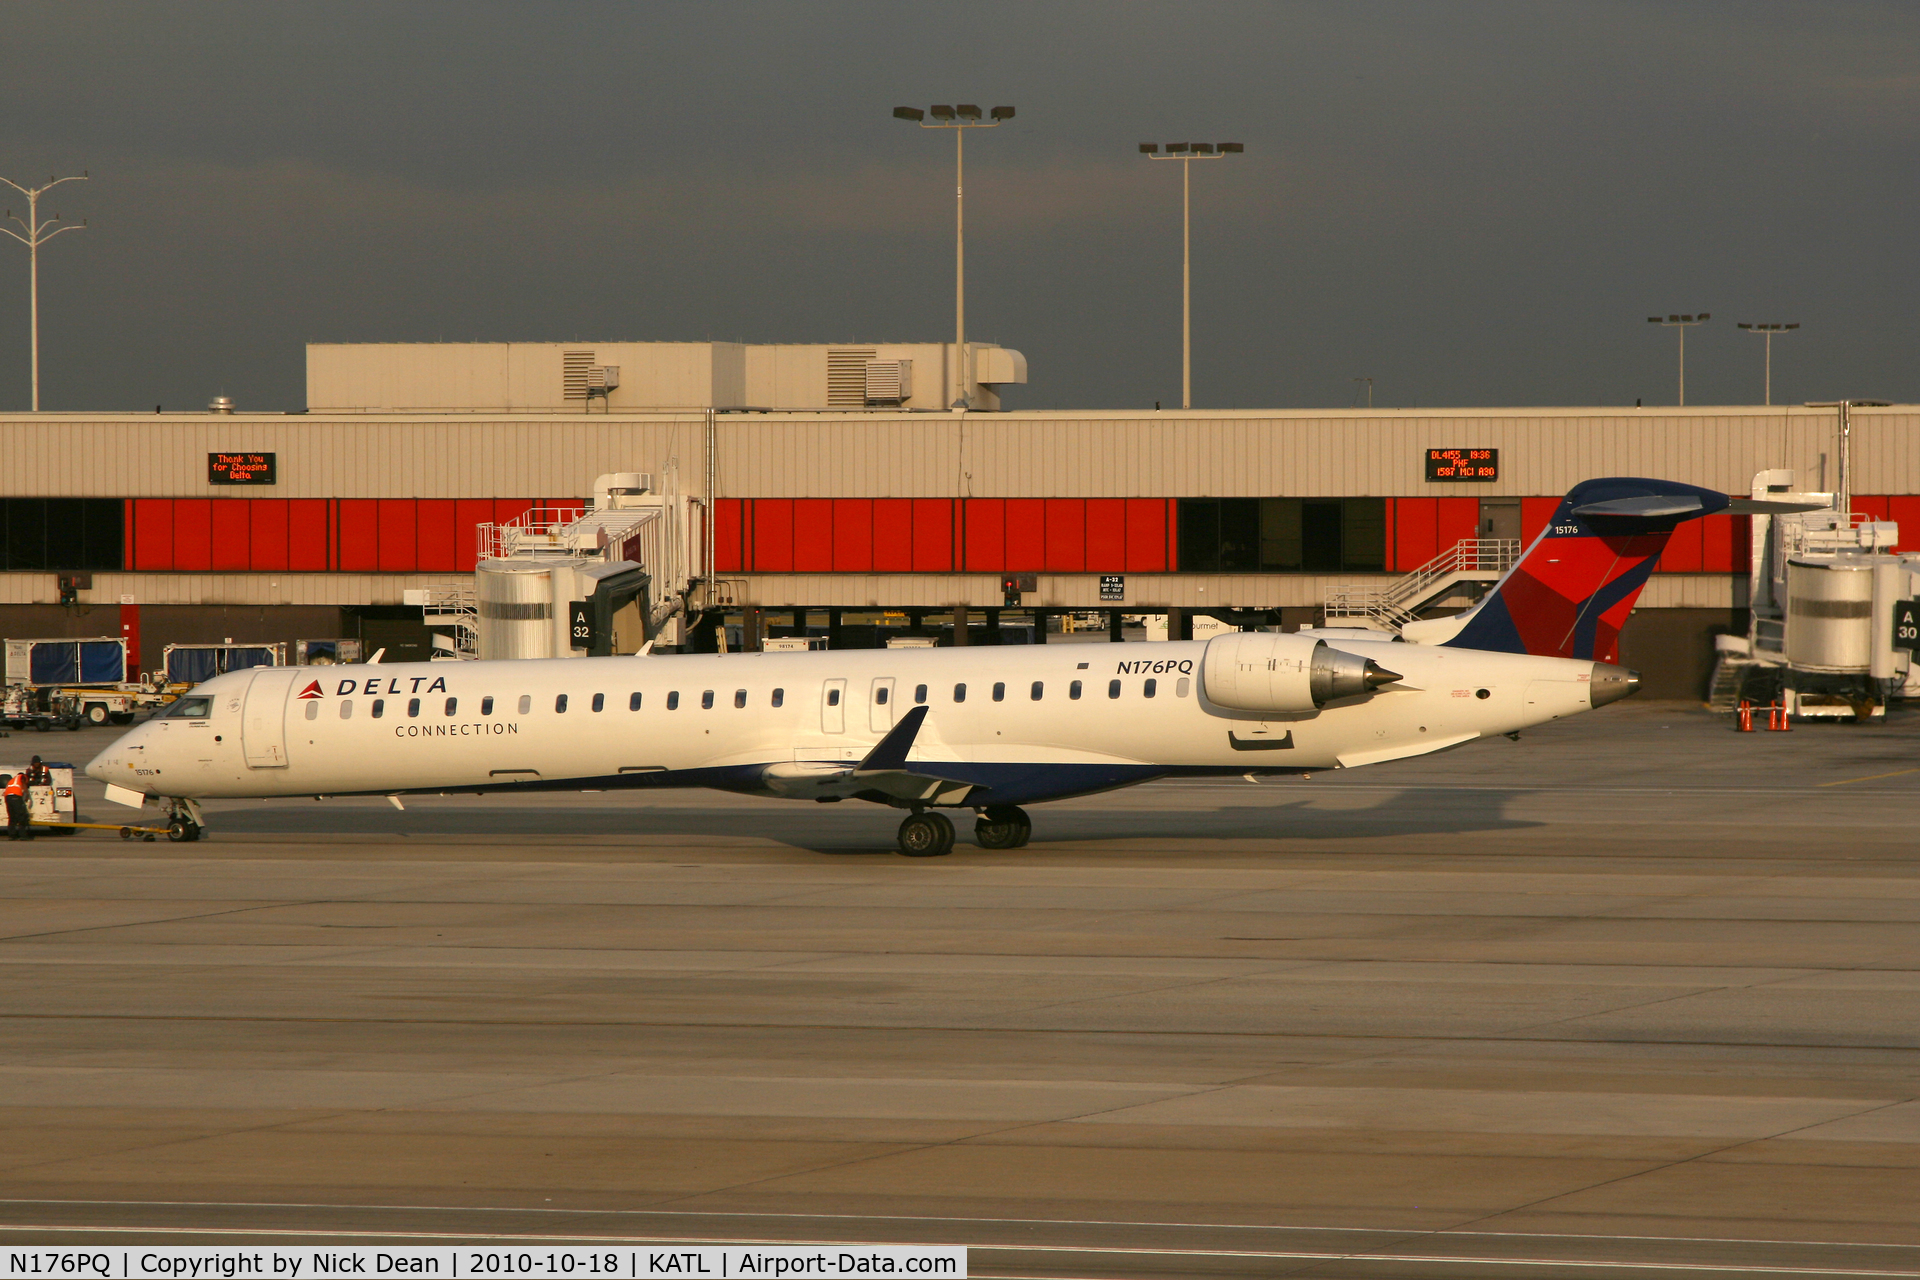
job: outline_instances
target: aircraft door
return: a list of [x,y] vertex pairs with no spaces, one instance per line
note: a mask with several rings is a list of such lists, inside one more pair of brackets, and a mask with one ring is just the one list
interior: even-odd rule
[[895,709],[893,704],[895,680],[891,677],[875,678],[872,683],[869,706],[870,731],[883,734],[893,727],[895,716]]
[[300,673],[296,668],[269,667],[257,670],[245,691],[242,715],[242,743],[245,762],[249,768],[286,767],[288,763],[285,730],[286,708],[292,686]]
[[823,733],[838,734],[845,732],[845,700],[847,681],[843,679],[830,679],[823,684],[821,711]]

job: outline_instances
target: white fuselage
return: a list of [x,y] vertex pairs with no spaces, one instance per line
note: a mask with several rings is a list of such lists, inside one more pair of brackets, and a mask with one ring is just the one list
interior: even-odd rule
[[252,669],[210,679],[165,715],[130,730],[87,767],[93,778],[151,796],[198,798],[616,786],[701,786],[818,799],[917,704],[929,708],[904,768],[967,783],[934,804],[1028,803],[1175,774],[1324,769],[1398,760],[1588,710],[1594,662],[1342,638],[1337,646],[1400,674],[1393,684],[1298,715],[1232,711],[1209,702],[1201,675],[1206,642],[1100,644],[629,657]]

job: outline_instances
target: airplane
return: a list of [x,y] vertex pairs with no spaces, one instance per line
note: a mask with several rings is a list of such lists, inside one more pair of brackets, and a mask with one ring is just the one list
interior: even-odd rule
[[1400,635],[1352,628],[1233,632],[1194,642],[617,657],[255,668],[209,679],[102,751],[86,768],[119,804],[164,803],[170,840],[198,840],[206,826],[199,801],[211,798],[405,795],[691,787],[826,803],[856,799],[908,810],[896,837],[901,854],[934,857],[951,852],[956,830],[943,810],[972,810],[976,843],[989,850],[1023,847],[1033,831],[1025,806],[1177,776],[1281,775],[1355,767],[1429,754],[1601,707],[1638,691],[1639,675],[1616,664],[1619,632],[1676,526],[1719,511],[1805,510],[1658,479],[1606,478],[1577,484],[1514,566],[1467,612],[1408,623]]

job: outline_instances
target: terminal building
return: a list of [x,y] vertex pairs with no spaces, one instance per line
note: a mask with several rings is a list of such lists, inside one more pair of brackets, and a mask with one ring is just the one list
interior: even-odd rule
[[[353,638],[401,657],[423,655],[422,593],[471,591],[483,527],[558,520],[586,505],[597,477],[640,472],[677,489],[696,510],[698,585],[668,642],[707,648],[776,634],[830,629],[839,643],[874,643],[890,629],[978,644],[1050,611],[1168,615],[1175,635],[1201,617],[1292,628],[1365,611],[1463,545],[1530,541],[1572,484],[1597,475],[1653,475],[1746,495],[1758,471],[1791,470],[1799,490],[1848,490],[1851,510],[1920,533],[1920,406],[1853,408],[1844,451],[1835,409],[1800,407],[1035,412],[1001,409],[1000,388],[1026,381],[1025,358],[1003,347],[927,344],[756,347],[738,343],[312,345],[306,411],[0,414],[0,462],[9,477],[1,514],[0,633],[8,637],[126,635],[147,668],[165,643]],[[1715,516],[1680,527],[1623,638],[1621,660],[1643,671],[1655,696],[1703,696],[1717,632],[1745,632],[1752,548],[1745,517]],[[1435,594],[1415,607],[1458,607],[1462,598]]]

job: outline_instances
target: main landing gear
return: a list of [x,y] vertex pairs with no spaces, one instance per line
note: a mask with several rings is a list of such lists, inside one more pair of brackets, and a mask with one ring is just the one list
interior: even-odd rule
[[[936,857],[951,853],[955,838],[953,822],[943,814],[935,811],[917,811],[902,822],[897,835],[899,851],[908,857]],[[981,811],[975,826],[975,838],[980,847],[987,849],[1016,849],[1026,845],[1031,835],[1031,821],[1024,811],[1014,806],[990,806]]]
[[1031,820],[1023,810],[1016,806],[988,806],[975,821],[975,842],[984,849],[1017,849],[1025,846],[1030,839],[1032,828]]
[[913,814],[903,821],[897,835],[899,851],[908,857],[937,857],[950,853],[955,839],[954,825],[946,816],[937,812],[921,811]]

